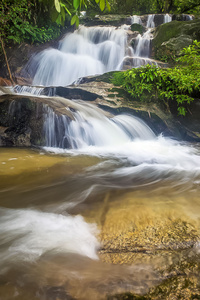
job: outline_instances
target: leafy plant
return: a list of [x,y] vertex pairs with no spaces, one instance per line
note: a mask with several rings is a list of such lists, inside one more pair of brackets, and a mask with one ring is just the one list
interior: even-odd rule
[[154,65],[153,66],[149,65],[123,72],[121,76],[119,73],[114,73],[113,83],[122,85],[129,94],[135,99],[148,102],[160,101],[168,107],[174,103],[176,105],[178,114],[185,116],[189,105],[194,101],[195,97],[200,97],[200,42],[194,41],[194,44],[182,50],[182,55],[179,59],[181,66],[177,66],[173,68],[163,69]]

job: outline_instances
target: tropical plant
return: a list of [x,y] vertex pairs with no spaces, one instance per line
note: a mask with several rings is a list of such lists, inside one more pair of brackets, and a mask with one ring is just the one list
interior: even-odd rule
[[191,103],[193,102],[195,98],[200,97],[200,42],[194,41],[193,45],[183,49],[182,54],[178,61],[181,65],[173,68],[163,69],[154,65],[153,66],[149,65],[139,68],[135,68],[121,73],[114,73],[113,83],[123,86],[126,91],[131,95],[132,99],[136,99],[141,101],[152,102],[158,101],[165,104],[165,107],[176,106],[178,114],[185,116]]

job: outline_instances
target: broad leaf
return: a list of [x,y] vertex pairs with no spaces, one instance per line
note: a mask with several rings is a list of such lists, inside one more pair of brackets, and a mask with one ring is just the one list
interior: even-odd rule
[[80,0],[73,0],[73,5],[75,9],[76,10],[77,10],[80,4]]
[[79,23],[79,19],[77,15],[76,22],[76,26],[78,29]]
[[105,8],[105,0],[100,0],[100,8],[102,12]]
[[62,20],[61,19],[61,15],[59,14],[56,20],[56,23],[59,25],[61,25]]
[[71,25],[75,24],[76,20],[76,17],[78,16],[74,15],[71,20]]
[[60,10],[60,4],[59,0],[54,0],[55,7],[58,13],[60,13],[61,8]]
[[106,4],[109,12],[111,9],[110,5],[108,1],[108,0],[106,0]]
[[61,13],[63,21],[65,20],[65,11],[63,7],[61,9]]

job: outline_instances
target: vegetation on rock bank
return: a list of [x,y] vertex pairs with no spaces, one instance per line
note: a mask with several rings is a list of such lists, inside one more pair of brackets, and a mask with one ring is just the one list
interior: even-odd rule
[[139,0],[127,0],[122,2],[121,0],[36,0],[32,1],[28,0],[2,0],[0,4],[0,38],[3,39],[5,44],[11,41],[18,43],[25,41],[30,43],[39,42],[45,42],[58,37],[60,34],[63,27],[75,24],[78,26],[81,10],[86,10],[93,14],[111,11],[113,13],[141,14],[156,13],[164,13],[168,12],[175,13],[181,13],[185,12],[194,13],[199,13],[200,0],[183,0],[179,1],[175,0],[166,0],[162,1],[158,0]]
[[132,99],[149,102],[161,101],[167,108],[171,108],[171,110],[178,111],[178,114],[184,116],[189,109],[189,105],[197,98],[200,98],[200,42],[194,41],[194,43],[186,48],[183,49],[182,54],[176,61],[180,63],[173,68],[163,69],[154,65],[153,66],[149,65],[139,68],[135,68],[124,72],[115,72],[112,80],[115,85],[120,85],[131,95]]

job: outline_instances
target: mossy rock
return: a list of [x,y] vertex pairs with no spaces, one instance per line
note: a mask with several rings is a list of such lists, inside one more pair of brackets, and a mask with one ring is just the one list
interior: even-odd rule
[[152,43],[153,51],[152,50],[153,55],[152,56],[156,59],[163,61],[172,61],[174,57],[180,55],[181,50],[191,44],[195,40],[200,41],[200,20],[199,19],[195,20],[186,22],[182,21],[175,21],[168,23],[162,25],[157,28],[154,35],[155,36]]
[[135,23],[134,22],[131,26],[131,30],[133,31],[137,31],[141,34],[143,34],[145,31],[144,25],[143,27],[142,25]]
[[96,16],[91,15],[83,19],[81,19],[81,24],[83,24],[87,26],[102,26],[106,25],[115,26],[120,26],[126,23],[127,17],[129,16],[125,15],[118,15],[107,14],[103,15],[94,15]]

